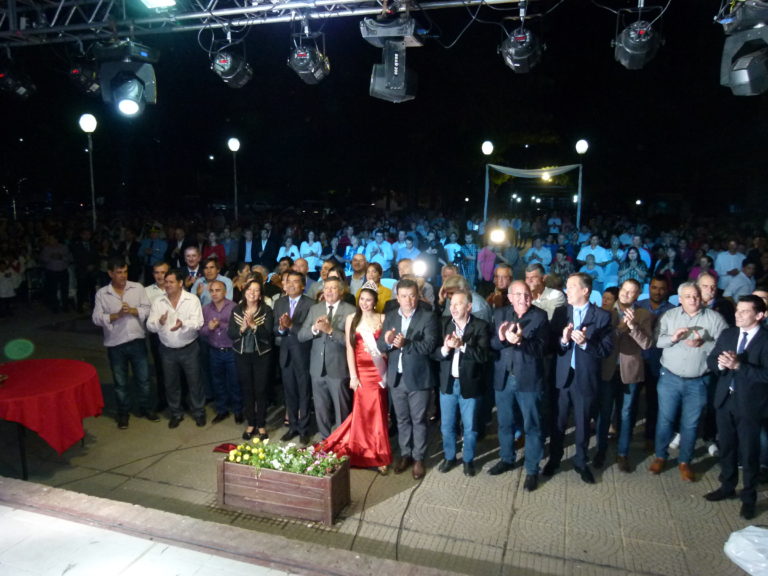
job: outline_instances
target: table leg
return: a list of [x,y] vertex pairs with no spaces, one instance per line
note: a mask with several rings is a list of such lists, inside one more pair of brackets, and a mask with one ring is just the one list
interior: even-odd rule
[[23,425],[17,423],[17,427],[19,448],[19,452],[21,461],[22,471],[22,479],[26,481],[28,478],[28,472],[26,454],[25,438],[26,434],[26,430]]

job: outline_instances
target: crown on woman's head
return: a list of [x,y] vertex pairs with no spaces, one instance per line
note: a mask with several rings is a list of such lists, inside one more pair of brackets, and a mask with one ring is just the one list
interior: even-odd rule
[[378,293],[378,288],[375,282],[368,280],[370,281],[366,281],[362,286],[360,290],[365,289],[371,290]]

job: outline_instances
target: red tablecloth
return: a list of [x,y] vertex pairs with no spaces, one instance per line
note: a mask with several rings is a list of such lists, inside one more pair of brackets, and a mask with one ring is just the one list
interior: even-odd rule
[[100,415],[104,405],[101,389],[96,369],[91,365],[80,361],[61,359],[36,359],[0,364],[0,373],[9,376],[0,386],[0,419],[16,422],[37,433],[60,455],[84,436],[82,421],[87,417]]

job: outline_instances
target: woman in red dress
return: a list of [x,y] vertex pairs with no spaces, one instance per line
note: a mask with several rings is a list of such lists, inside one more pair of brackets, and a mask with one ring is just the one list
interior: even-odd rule
[[321,445],[322,449],[349,456],[351,466],[363,468],[377,468],[381,474],[387,474],[392,457],[388,434],[387,417],[388,412],[386,378],[386,360],[377,349],[376,341],[381,329],[383,316],[375,311],[378,294],[374,288],[366,284],[361,290],[356,312],[346,319],[347,357],[350,374],[350,386],[354,392],[353,408],[350,415]]

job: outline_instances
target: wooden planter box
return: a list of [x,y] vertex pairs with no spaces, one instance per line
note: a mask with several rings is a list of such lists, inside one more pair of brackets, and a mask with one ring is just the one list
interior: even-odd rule
[[340,469],[328,477],[316,477],[268,469],[258,469],[251,466],[230,462],[226,460],[219,460],[217,478],[218,505],[224,508],[241,511],[322,522],[330,526],[338,514],[351,500],[349,461],[345,461]]

